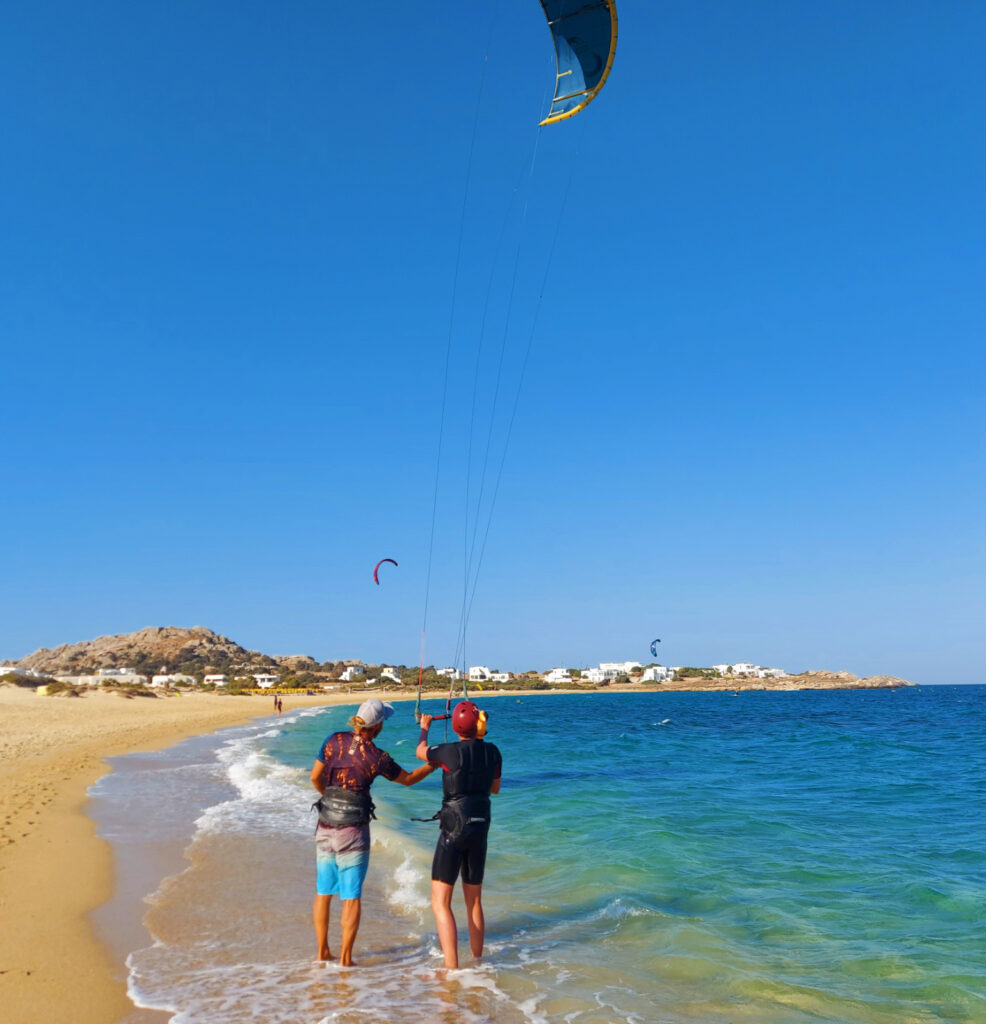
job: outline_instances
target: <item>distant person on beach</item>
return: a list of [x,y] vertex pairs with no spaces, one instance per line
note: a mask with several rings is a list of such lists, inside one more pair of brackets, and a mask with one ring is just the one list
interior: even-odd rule
[[342,902],[340,965],[352,967],[352,952],[361,917],[361,895],[370,855],[370,822],[374,808],[369,789],[377,776],[408,786],[414,785],[436,769],[428,764],[408,773],[373,742],[394,710],[393,705],[374,698],[363,702],[350,722],[351,731],[334,732],[322,743],[311,773],[311,781],[322,796],[318,803],[320,819],[316,829],[317,879],[313,911],[319,961],[332,960],[328,938],[331,897],[338,894]]
[[279,696],[276,700],[276,707],[279,718],[282,714],[283,706],[283,701]]
[[452,713],[452,726],[459,738],[458,742],[428,746],[427,738],[432,716],[421,714],[421,731],[416,752],[418,758],[443,769],[443,802],[439,817],[440,833],[432,864],[432,906],[446,967],[458,968],[457,927],[451,905],[455,882],[461,873],[471,952],[477,960],[482,955],[485,937],[485,921],[481,898],[491,814],[490,795],[500,791],[502,756],[496,745],[485,742],[486,716],[473,702],[467,700],[459,703]]

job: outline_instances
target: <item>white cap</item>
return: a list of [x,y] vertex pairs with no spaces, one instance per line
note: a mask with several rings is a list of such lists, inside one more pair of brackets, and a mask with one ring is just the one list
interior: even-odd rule
[[357,712],[357,717],[361,719],[366,727],[371,727],[389,718],[395,712],[392,704],[372,697],[361,704]]

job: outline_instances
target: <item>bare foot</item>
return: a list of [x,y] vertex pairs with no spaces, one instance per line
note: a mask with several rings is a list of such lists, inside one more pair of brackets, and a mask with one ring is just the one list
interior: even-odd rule
[[320,951],[316,959],[316,962],[326,962],[333,961],[336,959],[331,953],[328,949],[324,950],[325,951]]

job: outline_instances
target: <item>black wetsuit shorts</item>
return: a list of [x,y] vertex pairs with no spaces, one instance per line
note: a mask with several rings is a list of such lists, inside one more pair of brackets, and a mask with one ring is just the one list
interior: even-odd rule
[[464,884],[479,885],[483,882],[487,850],[487,841],[489,827],[488,823],[469,825],[461,836],[454,840],[444,832],[440,833],[434,854],[431,879],[454,885],[460,874]]

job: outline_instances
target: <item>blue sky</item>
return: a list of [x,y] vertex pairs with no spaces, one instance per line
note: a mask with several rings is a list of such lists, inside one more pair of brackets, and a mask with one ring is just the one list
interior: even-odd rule
[[[467,483],[474,508],[493,402],[488,504],[515,394],[517,413],[470,618],[466,660],[512,670],[647,656],[656,635],[670,664],[728,661],[894,673],[922,682],[986,682],[982,639],[986,608],[984,405],[986,317],[986,85],[982,73],[986,9],[970,3],[682,4],[620,0],[620,46],[609,85],[582,116],[536,132],[553,74],[549,35],[535,1],[346,4],[40,2],[5,12],[1,41],[0,384],[5,416],[0,442],[0,656],[150,625],[206,625],[262,651],[416,663],[422,623],[446,342],[453,338],[425,659],[445,664],[453,657],[463,592]],[[369,573],[383,556],[398,559],[377,588]]]

